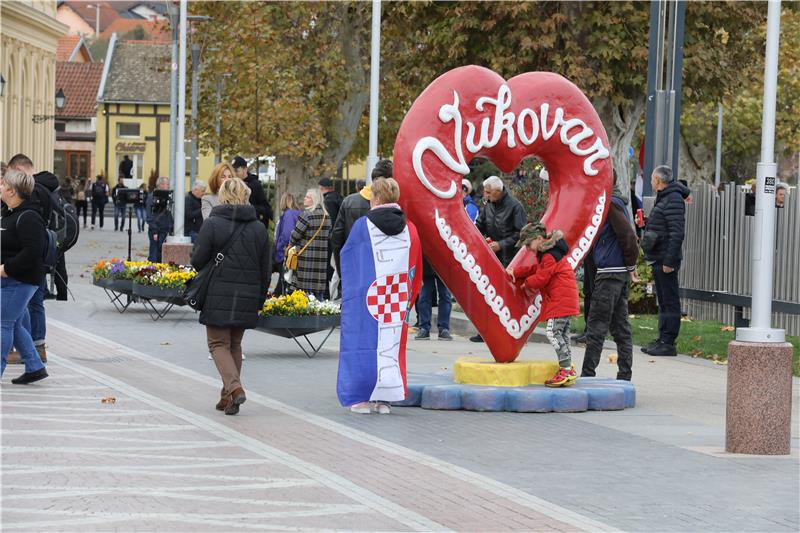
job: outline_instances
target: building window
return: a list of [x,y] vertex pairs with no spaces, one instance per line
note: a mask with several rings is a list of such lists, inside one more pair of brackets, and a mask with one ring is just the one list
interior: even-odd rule
[[120,137],[132,138],[136,138],[140,137],[140,123],[117,123],[117,136]]
[[55,122],[55,131],[58,132],[65,132],[65,128],[66,124],[65,122]]

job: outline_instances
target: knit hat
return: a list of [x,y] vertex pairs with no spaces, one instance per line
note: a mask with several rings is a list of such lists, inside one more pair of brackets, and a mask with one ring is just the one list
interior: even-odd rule
[[523,247],[527,245],[536,238],[540,236],[547,237],[547,230],[544,224],[540,222],[529,223],[522,228],[520,232],[520,237],[515,247]]

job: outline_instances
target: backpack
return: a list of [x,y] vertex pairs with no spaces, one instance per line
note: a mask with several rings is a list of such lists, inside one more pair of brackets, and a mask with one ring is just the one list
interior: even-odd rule
[[92,196],[95,198],[99,197],[106,198],[107,194],[106,184],[101,182],[95,181],[92,186]]
[[[45,245],[42,251],[42,262],[44,267],[47,271],[51,271],[55,269],[58,259],[57,236],[55,231],[45,227],[45,239],[46,237]],[[16,226],[18,226],[24,212],[17,217]]]
[[75,245],[78,239],[80,224],[75,207],[64,199],[60,192],[60,187],[49,193],[51,198],[52,208],[50,219],[47,225],[47,229],[54,232],[56,236],[58,255],[62,255],[68,250]]

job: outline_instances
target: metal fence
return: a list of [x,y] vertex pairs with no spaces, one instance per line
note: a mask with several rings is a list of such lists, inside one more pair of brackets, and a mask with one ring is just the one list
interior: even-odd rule
[[[755,217],[745,215],[745,187],[728,184],[719,193],[710,187],[701,187],[692,193],[693,203],[687,205],[686,220],[686,236],[683,247],[684,257],[679,277],[681,287],[709,291],[716,291],[747,296],[751,295],[752,268],[751,259],[751,244]],[[800,195],[797,188],[792,188],[783,209],[777,209],[773,299],[799,303],[800,298]],[[718,320],[728,324],[734,324],[734,306],[691,299],[682,299],[682,308],[689,316],[703,320]],[[800,316],[773,312],[773,327],[785,329],[789,335],[800,335]],[[744,317],[750,317],[750,308],[744,310]]]

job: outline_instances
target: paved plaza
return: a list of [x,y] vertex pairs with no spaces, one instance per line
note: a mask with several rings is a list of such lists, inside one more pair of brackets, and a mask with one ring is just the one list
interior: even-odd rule
[[[86,231],[67,257],[75,301],[48,303],[48,379],[26,387],[9,384],[23,367],[10,365],[2,381],[2,529],[10,531],[223,531],[235,530],[492,531],[797,531],[800,527],[800,433],[797,414],[799,382],[795,377],[791,457],[735,456],[724,453],[726,366],[688,357],[652,358],[638,352],[633,356],[637,407],[623,411],[550,414],[451,412],[397,407],[390,416],[352,414],[339,406],[335,394],[338,336],[334,334],[317,357],[309,360],[292,341],[253,331],[245,334],[242,379],[248,398],[237,417],[214,411],[220,387],[217,371],[207,356],[205,332],[191,309],[178,307],[157,323],[136,303],[124,314],[116,313],[101,289],[91,285],[90,265],[99,258],[125,257],[127,235],[106,231]],[[460,336],[448,344],[447,342],[409,340],[408,363],[410,380],[452,371],[453,362],[462,355],[488,355],[487,349]],[[550,345],[528,343],[521,358],[553,359]],[[614,377],[616,368],[603,357],[598,375]],[[134,234],[134,255],[144,252],[143,234]],[[576,361],[579,366],[583,349],[575,348]]]

